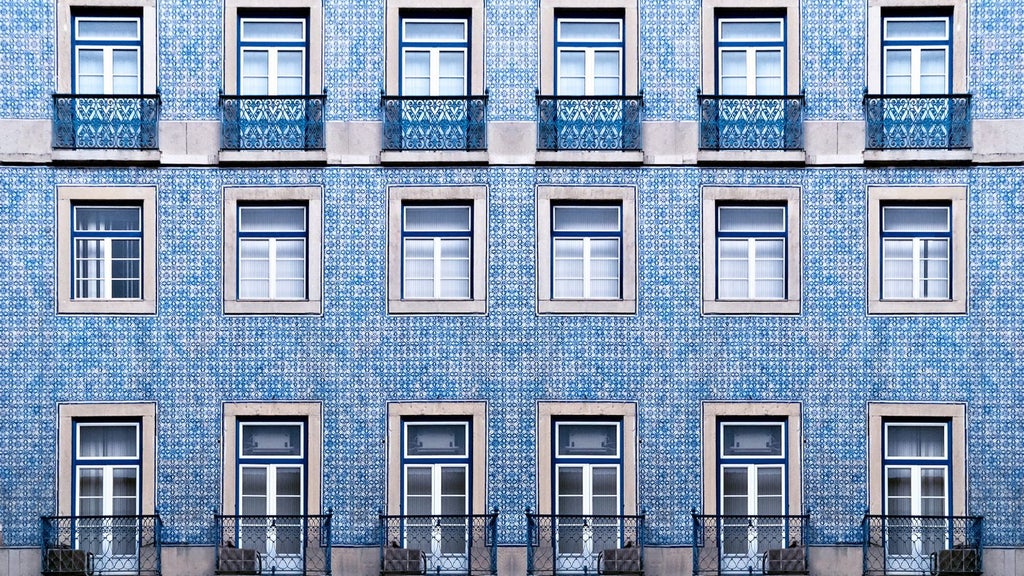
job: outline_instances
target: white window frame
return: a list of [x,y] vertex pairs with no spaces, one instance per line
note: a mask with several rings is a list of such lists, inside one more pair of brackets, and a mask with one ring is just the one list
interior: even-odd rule
[[[81,74],[80,56],[82,51],[101,51],[103,55],[103,70],[104,88],[102,94],[114,94],[114,72],[113,55],[115,51],[131,51],[135,53],[137,75],[135,90],[131,92],[118,94],[139,94],[143,80],[142,59],[142,17],[94,16],[73,16],[75,52],[74,56],[76,75],[74,79],[74,90],[76,94],[84,94],[79,89]],[[123,44],[103,45],[101,40],[87,40],[85,46],[78,43],[79,27],[82,21],[126,22],[130,21],[136,23],[136,36],[132,41],[139,42],[137,46]]]
[[[709,95],[719,94],[719,76],[720,52],[718,48],[719,24],[721,14],[734,13],[753,7],[748,0],[701,0],[701,93]],[[782,95],[798,95],[801,91],[801,19],[800,0],[771,0],[766,3],[756,5],[757,9],[767,11],[777,10],[785,13],[779,19],[784,21],[784,51]],[[753,18],[750,20],[765,20],[770,18]],[[748,77],[753,69],[748,66]],[[726,19],[733,20],[732,16],[725,16]]]
[[[559,54],[557,38],[559,31],[557,27],[560,20],[573,20],[594,21],[613,20],[621,22],[622,50],[619,56],[621,78],[619,78],[620,96],[636,96],[639,92],[639,9],[637,0],[540,0],[540,93],[547,95],[558,94],[559,79],[556,75],[556,71]],[[608,18],[604,15],[613,10],[622,12],[622,18]],[[593,19],[574,14],[583,14],[587,11],[594,11],[595,15]],[[574,16],[558,17],[557,13],[570,13]],[[593,94],[592,89],[586,93]],[[566,47],[570,50],[578,49]]]
[[[428,96],[440,96],[440,57],[442,53],[457,53],[462,55],[462,67],[463,93],[457,96],[465,96],[470,88],[469,61],[467,55],[470,45],[468,35],[470,31],[470,23],[467,18],[445,18],[404,17],[400,20],[402,39],[401,55],[402,65],[401,93],[406,96],[406,82],[408,78],[407,55],[411,53],[426,52],[429,56],[429,85]],[[437,40],[430,44],[426,43],[415,43],[409,45],[404,42],[406,25],[410,23],[455,23],[462,24],[463,32],[461,40]]]
[[[623,212],[621,204],[616,205],[569,203],[559,203],[552,206],[553,211],[563,207],[581,209],[597,209],[614,207],[618,215],[618,230],[597,230],[590,232],[577,232],[551,231],[552,240],[550,245],[551,259],[554,264],[552,271],[552,300],[615,300],[622,297],[622,281],[623,243],[622,232]],[[617,273],[615,277],[595,277],[593,270],[595,261],[610,260],[609,258],[601,258],[592,255],[592,244],[596,241],[608,241],[614,239],[617,249],[617,255],[615,259]],[[557,247],[561,243],[572,244],[581,243],[582,276],[578,278],[565,277],[557,275],[559,260],[570,260],[570,258],[559,258]],[[553,285],[564,280],[579,280],[582,284],[582,296],[576,299],[557,295]],[[614,279],[618,285],[615,298],[593,295],[593,285],[595,281],[605,281]],[[552,221],[554,226],[554,214],[552,214]],[[583,237],[578,234],[588,234]]]
[[[624,49],[617,46],[604,45],[605,41],[624,44],[624,18],[605,18],[557,17],[555,22],[556,30],[556,66],[559,70],[556,85],[556,93],[560,95],[566,95],[562,86],[561,60],[562,54],[576,52],[584,54],[584,91],[583,96],[595,96],[596,68],[596,53],[615,53],[617,60],[617,70],[616,85],[617,89],[615,94],[599,94],[610,96],[622,96],[624,71],[623,66],[623,55]],[[582,41],[574,41],[562,40],[562,23],[580,23],[613,23],[618,25],[618,37],[612,40],[593,41],[593,45],[587,45]]]
[[[772,187],[704,186],[701,191],[701,263],[702,315],[799,315],[802,308],[802,214],[801,201],[802,191],[800,187]],[[786,283],[784,299],[728,299],[718,298],[718,209],[723,204],[734,205],[765,205],[786,206],[785,265]]]
[[[910,94],[917,95],[921,94],[921,54],[923,50],[934,51],[942,50],[944,66],[943,86],[949,86],[951,73],[949,60],[950,24],[950,19],[945,17],[935,17],[923,16],[919,17],[899,16],[882,16],[883,42],[888,40],[888,24],[893,21],[916,22],[935,21],[944,23],[945,34],[943,39],[925,38],[904,38],[903,41],[921,40],[923,42],[934,42],[933,44],[911,45],[899,45],[893,46],[883,45],[883,62],[882,60],[884,90],[885,94],[900,94],[889,89],[888,83],[889,75],[885,69],[889,60],[888,56],[890,52],[897,51],[904,52],[909,51],[911,58],[911,68],[910,72],[911,86]],[[937,94],[946,94],[945,90]]]
[[[303,225],[302,236],[289,236],[271,232],[240,233],[238,238],[239,250],[239,262],[258,259],[248,259],[241,255],[241,245],[250,242],[262,243],[266,241],[268,267],[267,280],[269,287],[267,300],[306,300],[306,296],[298,297],[291,297],[277,296],[277,284],[279,280],[303,280],[303,294],[306,292],[308,271],[307,259],[309,226],[308,221],[308,207],[304,205],[297,205],[283,204],[279,206],[264,205],[248,206],[240,206],[238,210],[264,210],[299,208],[303,209]],[[292,242],[301,239],[303,256],[302,260],[303,276],[299,278],[281,278],[278,274],[277,270],[279,262],[299,260],[295,258],[277,257],[277,243],[281,241]],[[242,276],[242,267],[238,266],[239,283],[246,280],[262,280],[262,278],[251,278]],[[258,298],[250,298],[239,295],[239,300],[262,300]],[[240,234],[254,234],[244,236]]]
[[[967,186],[909,186],[903,187],[867,186],[867,262],[867,313],[873,315],[967,314],[968,304],[968,235],[967,225],[968,219]],[[949,248],[951,260],[950,295],[949,299],[883,299],[881,287],[882,263],[882,240],[881,229],[882,207],[888,205],[898,205],[903,203],[949,205],[951,212],[951,239]]]
[[[488,191],[486,186],[480,185],[464,186],[389,186],[387,191],[388,213],[387,282],[388,314],[412,314],[435,315],[458,314],[487,314],[488,272]],[[471,212],[470,261],[470,299],[432,298],[403,298],[404,222],[404,206],[423,203],[441,205],[469,205]]]
[[[280,78],[278,71],[278,57],[279,53],[296,52],[300,54],[302,65],[301,83],[302,89],[298,95],[304,95],[307,91],[307,69],[308,65],[307,54],[308,39],[307,34],[307,19],[301,18],[281,17],[283,18],[251,17],[242,16],[239,20],[239,37],[241,61],[239,65],[239,91],[241,95],[246,77],[244,64],[246,55],[250,53],[266,53],[268,61],[267,74],[267,96],[274,96],[279,95],[278,82]],[[279,46],[249,46],[248,42],[272,42],[269,40],[243,39],[244,28],[247,23],[269,21],[284,23],[301,23],[303,32],[301,40],[284,42]],[[265,94],[242,94],[249,95],[260,96]],[[297,45],[301,41],[302,46]]]
[[[428,205],[432,208],[466,208],[469,215],[468,230],[462,231],[434,230],[430,232],[420,231],[411,232],[404,229],[409,209],[424,206],[413,203],[402,203],[402,288],[403,300],[471,300],[473,284],[473,221],[472,204]],[[468,256],[457,259],[467,261],[469,276],[464,278],[443,277],[443,262],[454,258],[442,258],[443,247],[448,241],[463,242],[468,246]],[[417,241],[429,241],[432,246],[432,263],[430,278],[410,278],[408,269],[412,260],[427,260],[423,258],[414,259],[408,255],[408,244],[410,240]],[[407,281],[412,280],[428,280],[432,281],[432,292],[430,296],[416,298],[407,294]],[[465,280],[470,295],[468,298],[452,296],[443,294],[443,284],[445,280]]]
[[[143,216],[141,205],[129,204],[98,205],[73,203],[71,207],[72,215],[72,241],[73,277],[72,298],[76,300],[95,300],[102,301],[135,300],[139,298],[113,297],[113,270],[115,260],[126,261],[137,260],[139,273],[138,281],[141,295],[146,282],[144,275]],[[128,208],[136,210],[138,214],[139,229],[128,231],[98,231],[78,230],[78,208],[110,208],[117,209]],[[138,244],[138,258],[113,258],[113,241],[129,241]],[[90,282],[100,282],[104,296],[96,297],[79,294],[79,283],[84,280]],[[84,240],[99,242],[101,256],[97,257],[82,256],[79,251],[79,242]],[[90,261],[98,261],[102,270],[99,277],[80,277],[78,273],[81,265]],[[136,278],[117,278],[118,281],[134,281]]]
[[[746,90],[744,94],[737,94],[750,96],[761,95],[784,95],[786,87],[786,54],[787,48],[785,35],[786,19],[781,17],[750,18],[746,17],[718,17],[716,21],[716,38],[718,73],[718,87],[717,94],[723,94],[721,87],[724,76],[724,54],[728,52],[744,53],[746,62],[745,68]],[[722,40],[721,35],[722,24],[726,22],[775,22],[779,23],[780,34],[777,40],[781,46],[743,46],[738,43]],[[756,58],[759,53],[776,53],[778,57],[780,74],[780,85],[784,94],[757,94],[757,71]],[[720,45],[721,42],[727,42],[725,46]]]
[[[140,74],[138,94],[156,94],[158,73],[157,42],[158,19],[156,10],[157,0],[57,0],[56,48],[57,60],[57,93],[68,94],[77,92],[77,79],[72,76],[72,61],[78,58],[72,47],[75,33],[73,11],[96,8],[122,8],[128,11],[141,10],[140,35],[139,40],[141,45],[140,58]],[[103,20],[107,20],[119,18],[115,15],[94,17]],[[139,19],[135,15],[128,18]],[[94,18],[88,15],[84,18]]]
[[[385,90],[388,95],[403,95],[403,84],[400,70],[404,70],[402,63],[404,56],[402,46],[403,20],[446,21],[466,21],[464,14],[468,13],[469,57],[465,60],[464,71],[469,79],[465,86],[466,95],[483,95],[485,91],[485,19],[484,0],[446,0],[442,6],[434,0],[385,0]],[[437,11],[437,18],[414,16],[403,18],[402,13],[408,11]],[[445,11],[450,11],[452,17],[446,16]],[[440,51],[448,50],[439,45]],[[431,89],[431,96],[436,93]],[[432,72],[436,69],[432,65]]]
[[[224,186],[223,191],[222,309],[224,314],[259,315],[318,315],[322,313],[323,211],[323,188],[318,186],[292,186],[270,187]],[[251,203],[266,206],[292,207],[302,205],[306,210],[306,299],[241,299],[238,293],[239,260],[238,209],[239,204]]]
[[[967,58],[968,36],[968,0],[868,0],[868,13],[866,47],[867,58],[865,62],[869,94],[884,94],[883,59],[884,12],[889,9],[912,8],[924,12],[930,9],[952,9],[952,25],[949,32],[952,36],[952,69],[947,71],[951,76],[953,93],[963,94],[968,92],[968,69]],[[918,20],[927,16],[910,18]]]

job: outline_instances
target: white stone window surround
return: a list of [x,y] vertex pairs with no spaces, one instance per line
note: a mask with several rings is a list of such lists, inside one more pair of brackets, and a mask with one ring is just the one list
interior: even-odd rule
[[[801,187],[703,186],[702,191],[701,218],[701,240],[702,314],[747,315],[757,314],[776,315],[795,315],[801,313],[802,298],[801,201]],[[784,204],[787,210],[786,281],[786,298],[781,300],[716,300],[718,272],[717,251],[717,207],[724,202],[740,205],[746,202]]]
[[[388,314],[444,315],[449,314],[487,314],[488,272],[488,224],[487,187],[480,185],[462,186],[389,186],[387,194],[388,199],[387,292]],[[471,266],[471,298],[463,300],[429,299],[402,299],[402,241],[403,207],[406,203],[429,202],[447,202],[468,203],[472,208]]]
[[[612,314],[635,314],[637,309],[637,217],[636,188],[632,186],[580,186],[538,185],[536,193],[537,314],[574,314],[589,315]],[[578,205],[618,203],[621,208],[621,256],[620,265],[621,291],[619,299],[552,299],[552,234],[551,207],[553,203],[570,203]]]
[[[967,186],[869,186],[867,192],[867,234],[866,243],[867,313],[873,315],[901,315],[944,314],[951,315],[966,314],[968,303],[968,228]],[[950,279],[952,285],[951,298],[947,300],[882,300],[881,295],[881,216],[883,204],[898,204],[902,202],[913,203],[933,203],[949,205],[951,210],[951,229],[952,271]]]
[[152,515],[156,513],[156,466],[157,458],[156,431],[157,423],[155,402],[128,402],[106,403],[58,403],[58,435],[57,458],[58,465],[57,516],[72,516],[74,505],[71,499],[73,478],[73,465],[72,458],[74,438],[74,425],[76,421],[103,423],[108,419],[117,420],[133,419],[140,423],[139,433],[141,452],[141,467],[139,479],[141,483],[140,504],[140,513],[144,515]]
[[222,514],[231,515],[236,513],[237,488],[236,484],[238,464],[237,458],[238,442],[238,419],[258,421],[262,418],[269,418],[280,421],[286,421],[290,418],[305,422],[306,440],[306,508],[303,513],[313,515],[320,514],[322,509],[322,487],[323,451],[322,444],[323,426],[322,405],[318,402],[225,402],[223,405],[221,447],[222,453]]
[[[109,315],[134,315],[157,314],[158,277],[157,264],[157,188],[153,186],[91,186],[57,185],[56,280],[57,314]],[[74,272],[71,238],[74,206],[78,203],[105,203],[141,206],[142,226],[142,297],[138,299],[74,299],[72,293],[72,280]]]
[[[223,205],[222,304],[224,314],[255,315],[318,315],[322,313],[323,244],[323,189],[319,186],[225,186],[223,190]],[[237,266],[238,260],[237,209],[240,202],[251,202],[264,204],[305,205],[307,216],[306,249],[306,300],[242,300],[237,297]]]

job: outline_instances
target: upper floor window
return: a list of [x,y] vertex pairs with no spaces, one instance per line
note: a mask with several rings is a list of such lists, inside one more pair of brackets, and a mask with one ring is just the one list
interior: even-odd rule
[[306,250],[307,219],[305,206],[271,205],[243,205],[238,207],[238,299],[277,299],[288,300],[305,299]]
[[142,211],[140,206],[111,206],[73,205],[74,228],[72,232],[74,268],[73,299],[138,299],[142,297]]
[[73,92],[77,94],[137,94],[141,93],[142,65],[142,19],[140,13],[129,11],[116,14],[75,11],[73,15],[73,54],[72,61],[74,84]]
[[402,234],[403,238],[403,299],[467,299],[472,297],[472,205],[455,205],[449,206],[408,204],[403,206]]
[[301,95],[307,93],[308,23],[305,17],[256,17],[242,16],[239,20],[238,47],[240,64],[239,95]]
[[470,38],[471,30],[469,18],[449,17],[428,18],[424,17],[402,17],[401,22],[401,95],[406,96],[465,96],[470,85]]
[[623,94],[624,88],[623,60],[625,48],[624,43],[624,23],[622,18],[580,17],[559,16],[556,21],[556,48],[557,94],[563,96],[615,96]]
[[952,259],[950,254],[952,238],[950,205],[882,205],[882,299],[949,299],[951,293],[950,284]]
[[718,16],[716,43],[717,51],[718,95],[785,95],[786,23],[784,16],[760,17],[732,16]]
[[884,93],[901,95],[922,94],[952,94],[953,39],[951,31],[952,25],[952,14],[941,15],[888,15],[883,17],[882,24]]
[[552,217],[551,246],[553,267],[552,298],[585,299],[618,299],[621,295],[621,262],[622,228],[621,205],[556,204],[552,206]]
[[786,276],[787,218],[785,205],[726,205],[718,206],[718,298],[723,300],[734,299],[784,299],[786,295]]

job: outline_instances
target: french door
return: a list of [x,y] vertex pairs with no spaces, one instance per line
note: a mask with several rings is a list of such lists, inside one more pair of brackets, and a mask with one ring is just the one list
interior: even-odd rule
[[138,563],[139,521],[138,466],[77,466],[77,524],[75,548],[94,554],[94,564],[96,572],[129,572],[137,570]]
[[556,527],[555,540],[557,556],[556,563],[560,570],[596,570],[596,556],[603,549],[620,548],[620,488],[619,484],[620,472],[618,464],[561,464],[556,466]]
[[404,547],[426,551],[428,572],[466,571],[468,565],[468,499],[468,464],[410,464],[405,467],[405,503],[406,519]]
[[784,466],[780,464],[750,464],[746,465],[722,465],[721,470],[721,506],[723,517],[721,527],[721,547],[723,571],[746,571],[749,566],[759,566],[761,556],[768,549],[786,547],[786,526],[784,514]]
[[295,464],[244,465],[240,466],[241,492],[240,496],[239,547],[258,550],[263,556],[263,569],[280,573],[301,570],[301,556],[303,548],[303,466]]

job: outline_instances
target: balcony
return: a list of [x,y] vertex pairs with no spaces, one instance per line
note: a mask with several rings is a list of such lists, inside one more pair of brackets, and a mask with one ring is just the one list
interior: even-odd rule
[[162,524],[159,515],[127,516],[86,516],[64,517],[50,516],[41,518],[42,546],[42,575],[47,576],[75,576],[117,574],[129,574],[156,576],[161,575],[161,534]]
[[329,576],[331,572],[331,513],[324,515],[285,515],[269,516],[255,515],[233,516],[215,515],[217,535],[215,574],[273,574],[278,575]]
[[934,576],[977,576],[982,574],[982,517],[910,516],[865,515],[862,523],[863,535],[863,575],[868,576],[891,574],[930,574]]
[[809,520],[808,515],[763,515],[747,516],[725,515],[700,515],[693,513],[693,575],[698,576],[715,576],[733,574],[766,574],[787,575],[808,574],[806,537]]
[[53,94],[53,148],[58,149],[107,149],[152,150],[158,148],[158,124],[161,100],[159,95],[93,95]]
[[382,93],[383,128],[382,149],[386,151],[480,151],[487,149],[486,130],[486,115],[488,95],[451,97],[411,96],[387,96]]
[[642,132],[641,128],[643,101],[643,95],[630,96],[546,96],[538,93],[536,97],[538,112],[538,151],[640,151],[642,147]]
[[804,95],[792,96],[734,96],[698,95],[700,119],[699,134],[699,149],[704,150],[770,150],[793,151],[803,150],[804,144],[803,121],[804,107]]
[[414,515],[380,515],[381,532],[380,569],[381,576],[395,575],[430,574],[486,575],[491,576],[497,574],[497,508],[491,514],[471,515],[422,516]]
[[279,150],[308,151],[325,149],[324,116],[326,95],[290,96],[248,96],[220,95],[220,104],[222,115],[221,148],[229,151],[252,150]]
[[531,514],[527,509],[527,574],[531,576],[585,574],[632,576],[642,576],[644,556],[644,516],[552,515]]
[[863,100],[866,123],[866,150],[915,149],[931,149],[954,150],[971,148],[971,95],[865,95]]

